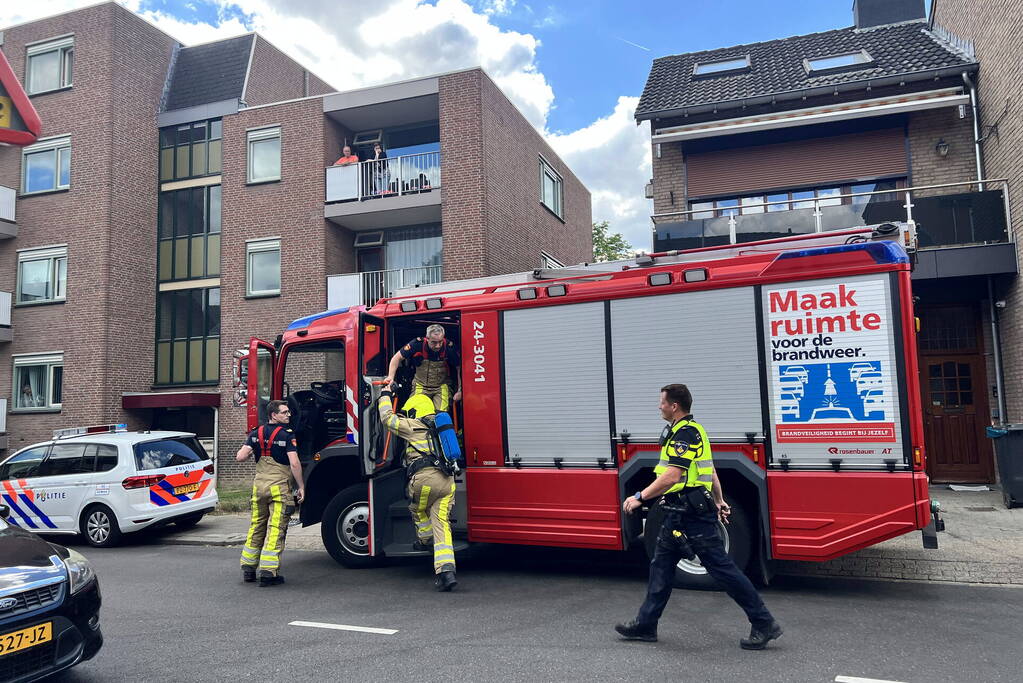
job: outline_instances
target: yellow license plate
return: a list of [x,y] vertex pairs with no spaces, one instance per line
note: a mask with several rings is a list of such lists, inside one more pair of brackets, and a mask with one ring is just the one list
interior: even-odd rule
[[52,640],[52,622],[48,622],[6,634],[0,635],[0,656],[2,656],[48,642]]
[[199,487],[199,483],[193,483],[175,487],[172,492],[176,495],[182,495],[192,493],[198,491]]

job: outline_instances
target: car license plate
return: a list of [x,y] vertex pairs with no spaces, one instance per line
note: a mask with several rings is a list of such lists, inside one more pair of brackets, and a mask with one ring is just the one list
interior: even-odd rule
[[52,622],[45,623],[21,630],[0,635],[0,657],[21,650],[52,641]]
[[176,487],[172,490],[175,495],[182,495],[196,492],[199,488],[199,483],[192,483]]

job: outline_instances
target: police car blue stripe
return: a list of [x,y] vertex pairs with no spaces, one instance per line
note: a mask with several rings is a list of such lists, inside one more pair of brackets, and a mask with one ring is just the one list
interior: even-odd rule
[[151,490],[149,490],[151,502],[159,506],[165,506],[170,504],[169,502],[160,497],[154,492]]
[[22,518],[26,525],[30,528],[37,529],[38,527],[18,506],[14,501],[11,496],[7,494],[3,494],[3,498],[11,509],[15,513]]
[[183,503],[190,500],[187,494],[174,494],[174,487],[164,480],[164,481],[159,482],[159,486],[164,489],[167,493],[173,496]]
[[48,517],[48,516],[39,509],[26,494],[22,493],[20,496],[24,505],[32,512],[47,526],[52,529],[56,529],[57,527]]
[[333,315],[348,312],[350,307],[343,308],[327,311],[315,314],[298,319],[292,322],[286,329],[289,330],[301,329],[309,326],[312,322]]

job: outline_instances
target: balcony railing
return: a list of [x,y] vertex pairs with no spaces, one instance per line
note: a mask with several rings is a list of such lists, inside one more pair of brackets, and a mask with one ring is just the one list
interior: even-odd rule
[[441,184],[440,151],[394,157],[377,161],[373,160],[342,166],[331,166],[326,169],[326,202],[356,201],[414,194],[439,190]]
[[330,276],[328,280],[328,308],[333,309],[357,305],[373,306],[379,299],[391,296],[397,289],[422,285],[442,282],[441,266],[432,266],[374,271]]
[[12,188],[4,186],[0,186],[0,221],[4,221],[12,223],[16,222],[15,208],[16,204],[16,191]]
[[916,223],[919,248],[1003,243],[1011,240],[1008,188],[1006,179],[987,180],[835,195],[810,199],[766,202],[733,208],[690,210],[652,215],[654,230],[654,251],[678,250],[739,243],[898,221],[912,221]]

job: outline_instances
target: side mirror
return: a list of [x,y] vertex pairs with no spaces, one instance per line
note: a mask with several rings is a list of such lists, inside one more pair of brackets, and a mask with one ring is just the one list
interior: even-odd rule
[[5,520],[9,517],[10,513],[10,508],[6,505],[0,503],[0,518]]

